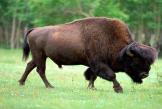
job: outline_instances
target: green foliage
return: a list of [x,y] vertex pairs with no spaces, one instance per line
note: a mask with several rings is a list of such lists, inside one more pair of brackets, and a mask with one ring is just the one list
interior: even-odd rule
[[120,4],[115,0],[111,1],[113,0],[101,0],[98,6],[95,10],[95,15],[98,16],[106,16],[111,18],[114,17],[119,18],[123,20],[127,20],[129,16],[128,15],[124,13],[122,9],[120,9]]
[[31,8],[31,13],[33,13],[33,19],[31,23],[32,23],[38,26],[48,25],[57,24],[68,22],[73,20],[74,19],[86,17],[91,16],[100,16],[115,17],[122,18],[120,19],[126,20],[128,19],[128,15],[127,15],[121,10],[120,9],[119,3],[116,2],[118,1],[104,0],[105,1],[99,0],[68,0],[70,1],[62,0],[54,0],[56,1],[50,0],[45,0],[47,1],[42,0],[36,1],[38,0],[30,0],[29,2],[29,6],[33,6]]
[[[81,18],[89,16],[99,16],[116,17],[128,22],[129,25],[133,27],[138,26],[139,22],[143,22],[145,26],[149,29],[154,29],[158,28],[156,20],[155,21],[156,17],[161,16],[162,10],[162,0],[153,0],[155,1],[149,0],[99,0],[1,0],[0,3],[0,14],[5,15],[9,18],[14,14],[16,15],[18,19],[20,19],[27,24],[29,24],[37,26],[50,25],[68,22],[74,19]],[[0,18],[4,18],[1,16]]]
[[[148,0],[122,0],[122,4],[123,4],[125,8],[125,13],[130,16],[129,17],[128,23],[133,27],[138,26],[140,22],[141,23],[144,23],[146,30],[147,28],[150,29],[156,29],[158,28],[157,23],[155,19],[162,16],[162,2],[161,2],[162,0],[154,0],[156,1]],[[161,22],[162,24],[162,21]]]
[[[22,34],[23,29],[26,28],[31,28],[39,26],[53,25],[60,24],[72,21],[76,19],[95,16],[104,16],[112,18],[115,17],[124,20],[129,26],[137,41],[144,41],[145,44],[153,45],[158,46],[158,45],[162,46],[162,35],[161,37],[162,29],[162,0],[153,0],[155,1],[149,0],[0,0],[0,14],[1,12],[0,21],[0,31],[4,31],[0,37],[4,37],[5,35],[5,38],[0,38],[0,42],[6,43],[5,42],[6,40],[7,44],[12,42],[7,42],[11,36],[10,37],[10,33],[12,33],[12,25],[14,24],[13,19],[16,18],[16,31],[20,28],[21,28],[20,34]],[[14,42],[16,43],[20,43],[20,41],[18,42]],[[18,24],[21,26],[17,26]]]
[[[32,6],[29,8],[31,8],[29,12],[30,13],[32,13],[32,16],[31,23],[37,26],[37,25],[41,26],[46,25],[50,25],[55,24],[57,23],[59,19],[56,19],[60,16],[58,15],[63,15],[59,13],[62,13],[62,10],[58,8],[62,5],[60,0],[38,0],[40,1],[36,0],[30,0],[29,2],[29,6]],[[36,5],[33,5],[34,4]]]

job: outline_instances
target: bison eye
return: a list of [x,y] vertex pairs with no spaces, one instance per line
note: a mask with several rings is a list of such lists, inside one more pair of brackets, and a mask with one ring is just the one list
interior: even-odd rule
[[133,59],[133,63],[136,64],[140,63],[139,62],[139,60],[137,59]]
[[139,64],[140,63],[138,62],[143,63],[142,60],[137,57],[135,57],[134,56],[133,61],[135,64]]

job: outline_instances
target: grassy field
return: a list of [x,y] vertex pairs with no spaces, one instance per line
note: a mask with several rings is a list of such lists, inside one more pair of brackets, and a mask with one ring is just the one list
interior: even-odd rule
[[86,88],[88,83],[84,78],[83,73],[86,67],[82,66],[63,66],[63,69],[59,69],[52,61],[48,60],[47,63],[47,68],[46,72],[48,80],[56,87],[53,89],[46,89],[42,81],[37,73],[34,69],[29,76],[26,82],[26,86],[19,86],[18,82],[26,66],[26,62],[23,62],[21,58],[22,54],[21,50],[10,50],[0,49],[0,109],[162,109],[162,83],[160,83],[160,79],[162,81],[157,75],[162,75],[162,60],[158,60],[152,67],[149,77],[145,79],[143,84],[139,85],[135,84],[123,73],[117,74],[117,78],[123,87],[125,93],[119,94],[115,93],[112,87],[112,83],[99,78],[97,79],[95,83],[97,90],[90,90]]

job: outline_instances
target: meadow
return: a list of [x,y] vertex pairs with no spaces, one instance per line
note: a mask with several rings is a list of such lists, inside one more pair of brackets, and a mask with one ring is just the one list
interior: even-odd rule
[[87,89],[88,82],[84,78],[83,73],[86,67],[80,65],[76,66],[63,66],[63,69],[59,69],[51,60],[47,59],[47,66],[46,73],[47,77],[52,85],[54,85],[55,89],[46,89],[41,79],[37,73],[35,69],[30,73],[26,82],[25,86],[19,86],[18,81],[23,73],[27,62],[22,62],[22,52],[19,48],[18,50],[0,49],[0,109],[162,109],[162,77],[159,76],[162,75],[162,60],[160,59],[156,61],[153,65],[148,78],[144,79],[143,84],[138,85],[133,83],[129,77],[124,73],[118,73],[117,78],[121,84],[124,90],[124,92],[120,94],[115,93],[112,87],[112,83],[99,78],[96,79],[95,85],[98,90],[93,90]]

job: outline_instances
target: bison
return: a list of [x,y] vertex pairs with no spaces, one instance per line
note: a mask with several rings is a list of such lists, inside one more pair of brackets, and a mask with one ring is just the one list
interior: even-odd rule
[[36,66],[37,71],[44,83],[47,88],[51,88],[53,87],[48,81],[45,74],[46,64],[45,66],[47,57],[49,58],[61,68],[63,64],[64,65],[83,65],[88,67],[84,74],[89,83],[88,88],[94,88],[94,81],[96,80],[97,76],[109,81],[113,81],[113,87],[115,92],[122,92],[123,90],[121,86],[117,80],[115,73],[120,72],[125,72],[134,82],[138,83],[142,83],[142,79],[146,78],[149,74],[151,64],[153,63],[157,55],[157,51],[153,48],[143,44],[141,44],[133,40],[131,33],[129,29],[125,23],[117,19],[111,18],[113,19],[102,17],[93,17],[91,18],[87,18],[74,21],[69,23],[53,26],[49,26],[34,28],[30,30],[26,33],[24,41],[23,54],[23,59],[27,60],[30,50],[32,55],[32,59],[27,65],[24,73],[19,81],[20,85],[24,85],[28,75]]

